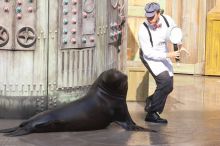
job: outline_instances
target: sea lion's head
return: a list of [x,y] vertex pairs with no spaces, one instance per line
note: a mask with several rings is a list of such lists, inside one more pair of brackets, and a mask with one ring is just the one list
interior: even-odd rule
[[128,80],[127,82],[128,78],[127,75],[126,75],[123,73],[115,69],[111,69],[106,71],[101,74],[101,84],[98,85],[100,86],[106,90],[112,94],[110,95],[114,95],[119,96],[125,98],[126,98],[128,87]]

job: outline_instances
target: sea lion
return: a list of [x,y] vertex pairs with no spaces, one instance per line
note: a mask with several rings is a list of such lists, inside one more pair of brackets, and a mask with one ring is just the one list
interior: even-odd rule
[[21,123],[19,126],[12,128],[0,130],[1,133],[6,133],[5,136],[17,136],[24,135],[32,133],[55,132],[70,131],[80,131],[97,130],[106,128],[111,122],[115,122],[121,126],[125,129],[131,131],[149,131],[154,132],[154,130],[150,130],[136,125],[129,114],[126,102],[126,96],[128,87],[127,76],[119,71],[115,69],[109,69],[111,70],[104,71],[96,80],[92,85],[87,94],[81,98],[75,101],[69,103],[61,107],[55,109],[42,112],[36,115]]

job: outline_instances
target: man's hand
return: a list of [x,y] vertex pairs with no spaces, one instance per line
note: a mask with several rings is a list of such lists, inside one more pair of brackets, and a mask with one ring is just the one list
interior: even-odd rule
[[167,59],[168,58],[173,58],[180,59],[180,51],[173,51],[166,54]]

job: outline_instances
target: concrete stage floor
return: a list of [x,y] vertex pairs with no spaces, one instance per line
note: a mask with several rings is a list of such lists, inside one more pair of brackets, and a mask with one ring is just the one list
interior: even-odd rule
[[[144,122],[145,113],[144,112],[144,102],[128,102],[128,106],[132,117],[136,123],[144,127],[159,131],[157,133],[139,132],[130,132],[126,131],[114,124],[110,125],[107,129],[87,132],[68,132],[52,133],[34,134],[18,137],[6,137],[0,134],[0,146],[220,146],[220,77],[210,77],[186,75],[175,75],[174,82],[175,86],[173,91],[168,98],[165,110],[161,116],[167,118],[169,123],[167,125],[148,123]],[[0,129],[14,126],[21,122],[21,120],[8,120],[0,119]],[[153,83],[150,83],[150,92],[152,92],[154,87]]]

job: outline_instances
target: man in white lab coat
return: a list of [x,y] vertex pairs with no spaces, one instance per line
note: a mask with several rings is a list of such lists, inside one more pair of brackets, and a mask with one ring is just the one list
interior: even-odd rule
[[140,26],[138,34],[139,41],[141,49],[140,50],[140,58],[145,66],[149,71],[155,80],[157,86],[155,92],[150,96],[146,99],[146,103],[145,110],[147,113],[145,121],[149,122],[160,123],[167,123],[167,120],[162,118],[159,116],[163,111],[166,101],[168,95],[172,92],[173,88],[173,68],[172,63],[170,58],[179,58],[179,51],[174,51],[168,52],[167,43],[167,34],[168,28],[176,26],[176,25],[171,17],[166,15],[162,15],[160,12],[160,4],[153,2],[150,3],[146,4],[145,9],[145,13],[146,19],[144,23]]

